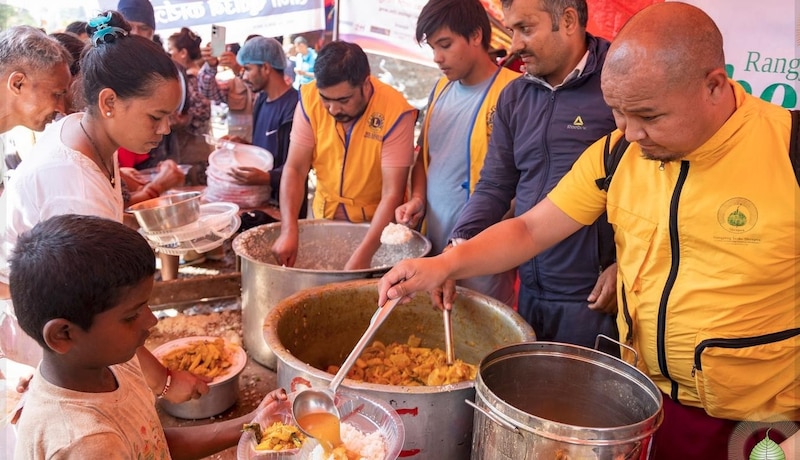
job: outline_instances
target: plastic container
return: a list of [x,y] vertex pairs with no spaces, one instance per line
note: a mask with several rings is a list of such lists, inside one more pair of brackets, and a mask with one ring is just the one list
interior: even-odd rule
[[[366,435],[376,431],[380,432],[385,444],[385,455],[384,460],[394,460],[398,458],[402,450],[405,439],[405,428],[400,417],[394,409],[386,402],[363,393],[339,387],[334,400],[341,416],[341,422],[350,424]],[[308,438],[295,458],[302,459],[310,458],[318,443],[314,438]]]
[[240,226],[241,221],[238,215],[239,207],[235,203],[221,202],[199,205],[200,216],[197,220],[188,225],[170,230],[153,232],[141,231],[152,247],[156,248],[159,252],[170,255],[182,255],[191,250],[199,252],[207,252],[222,245],[224,241],[232,236]]
[[[237,460],[263,459],[278,460],[299,458],[297,455],[300,449],[296,449],[280,451],[271,451],[257,450],[255,438],[251,432],[247,431],[242,434],[237,447]],[[289,400],[282,402],[279,410],[272,414],[256,418],[252,421],[259,423],[264,430],[273,423],[278,421],[288,425],[291,424],[296,426],[292,417],[291,404]]]

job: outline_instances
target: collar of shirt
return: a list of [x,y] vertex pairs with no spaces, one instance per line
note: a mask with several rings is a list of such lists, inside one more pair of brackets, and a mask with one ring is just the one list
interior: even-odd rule
[[526,72],[524,78],[538,83],[552,90],[562,87],[565,84],[580,77],[584,71],[588,60],[589,52],[588,49],[571,73],[569,73],[562,82],[554,87],[552,86],[545,80]]

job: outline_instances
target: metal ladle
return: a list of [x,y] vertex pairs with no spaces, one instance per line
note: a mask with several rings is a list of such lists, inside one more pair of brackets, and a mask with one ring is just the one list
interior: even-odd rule
[[299,422],[301,418],[309,414],[323,412],[332,414],[338,419],[342,418],[334,402],[334,397],[337,389],[368,343],[388,316],[399,302],[401,297],[389,301],[377,310],[371,319],[368,327],[340,368],[327,388],[323,389],[317,389],[311,388],[298,392],[292,403],[292,414],[301,431],[307,435],[312,437]]

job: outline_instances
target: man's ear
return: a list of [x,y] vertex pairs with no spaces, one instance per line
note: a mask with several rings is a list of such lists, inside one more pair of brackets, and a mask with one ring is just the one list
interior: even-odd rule
[[483,31],[479,28],[478,28],[471,33],[468,41],[473,45],[482,46],[482,39]]
[[15,71],[9,75],[7,83],[7,87],[9,91],[15,94],[19,94],[23,85],[26,81],[27,77],[23,72]]
[[566,8],[562,14],[560,27],[564,27],[569,34],[575,33],[579,28],[579,23],[578,14],[575,8],[570,7]]
[[74,336],[73,331],[77,327],[74,323],[62,318],[56,318],[47,322],[43,328],[43,335],[46,345],[54,352],[60,354],[65,354],[72,348]]
[[729,89],[728,77],[724,68],[720,67],[711,71],[706,75],[705,82],[705,90],[708,92],[707,95],[712,102],[716,104],[725,102],[725,92],[728,87]]

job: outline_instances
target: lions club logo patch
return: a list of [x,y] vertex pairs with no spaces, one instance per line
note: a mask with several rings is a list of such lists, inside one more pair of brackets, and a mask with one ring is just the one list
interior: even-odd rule
[[383,128],[384,124],[384,118],[382,114],[378,113],[374,113],[369,116],[368,123],[369,128],[375,130],[379,130]]

